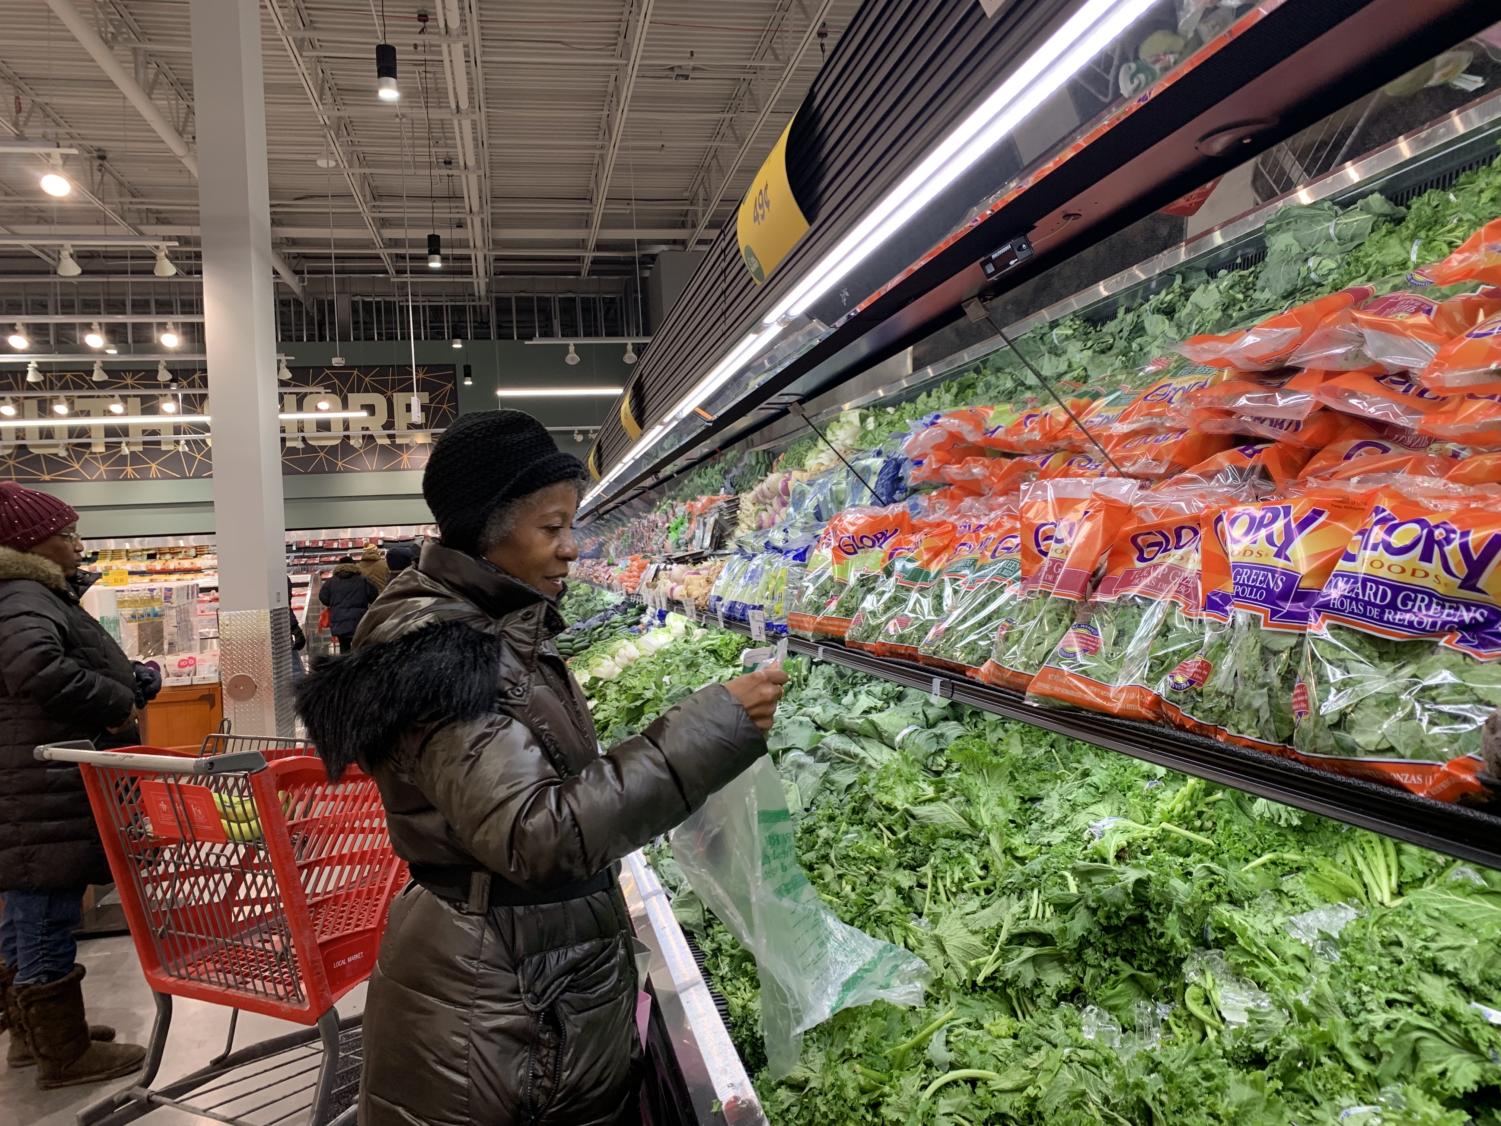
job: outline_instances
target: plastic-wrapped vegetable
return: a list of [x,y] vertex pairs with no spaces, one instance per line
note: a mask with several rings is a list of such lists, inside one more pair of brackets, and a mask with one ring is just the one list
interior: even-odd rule
[[884,566],[888,542],[911,529],[911,516],[905,504],[876,508],[857,508],[846,510],[830,522],[812,552],[788,623],[793,632],[806,636],[844,637],[858,608]]
[[1217,335],[1195,336],[1183,342],[1179,349],[1182,354],[1197,363],[1246,371],[1267,371],[1286,366],[1291,356],[1301,348],[1328,316],[1371,297],[1372,290],[1366,287],[1352,287],[1299,305],[1247,328]]
[[1191,407],[1196,394],[1225,381],[1229,373],[1225,370],[1194,363],[1181,356],[1166,356],[1153,361],[1143,372],[1151,380],[1106,432],[1111,435],[1143,430],[1180,428],[1189,424]]
[[1170,670],[1196,653],[1203,636],[1197,620],[1203,604],[1200,580],[1200,514],[1213,499],[1233,499],[1222,493],[1196,488],[1139,498],[1130,522],[1111,549],[1100,584],[1028,687],[1028,701],[1046,704],[1066,704],[1140,720],[1159,719],[1162,709],[1157,685]]
[[990,659],[981,667],[980,680],[1023,690],[1071,624],[1077,604],[1086,598],[1117,534],[1130,516],[1137,483],[1119,478],[1038,480],[1025,492],[1021,508],[1023,593],[1004,618],[997,622]]
[[1495,506],[1406,495],[1410,490],[1388,490],[1379,495],[1315,600],[1300,685],[1294,700],[1297,750],[1320,765],[1447,800],[1483,789],[1475,779],[1483,724],[1501,705],[1501,514]]
[[952,574],[946,568],[942,581],[948,587],[943,615],[931,628],[919,644],[919,661],[954,671],[977,672],[990,655],[998,623],[1006,618],[1021,589],[1020,547],[1021,543],[1019,516],[1014,508],[1003,507],[989,514],[971,555],[961,557]]
[[1303,637],[1313,603],[1359,522],[1365,506],[1357,492],[1324,489],[1293,498],[1234,505],[1204,514],[1201,545],[1204,610],[1200,619],[1203,637],[1197,652],[1170,671],[1158,685],[1165,716],[1176,725],[1213,737],[1272,752],[1290,746],[1293,733],[1293,691],[1298,675]]
[[1318,404],[1315,394],[1319,387],[1339,373],[1316,368],[1307,368],[1291,373],[1271,373],[1263,375],[1245,375],[1205,386],[1187,396],[1189,404],[1194,410],[1211,410],[1269,418],[1299,420],[1306,418]]
[[1198,429],[1205,434],[1226,435],[1240,434],[1270,440],[1308,450],[1322,449],[1335,442],[1379,436],[1374,425],[1335,410],[1320,408],[1301,419],[1263,418],[1248,414],[1231,415],[1214,413],[1197,420]]
[[917,521],[903,549],[890,553],[886,577],[879,593],[868,598],[846,638],[848,642],[886,656],[916,656],[918,643],[936,619],[935,598],[943,591],[938,582],[944,564],[960,531],[959,525],[948,519]]

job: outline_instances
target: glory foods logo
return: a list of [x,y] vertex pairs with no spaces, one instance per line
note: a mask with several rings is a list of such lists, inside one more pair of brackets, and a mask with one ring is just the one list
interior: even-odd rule
[[1423,517],[1400,518],[1390,510],[1379,504],[1374,507],[1369,522],[1356,535],[1342,558],[1342,563],[1362,562],[1365,571],[1407,581],[1429,579],[1435,569],[1455,582],[1457,590],[1482,595],[1486,594],[1485,579],[1501,555],[1501,533],[1477,531],[1471,528],[1458,526],[1448,520]]
[[1133,533],[1128,539],[1136,561],[1142,564],[1149,564],[1166,555],[1172,555],[1194,549],[1200,540],[1200,529],[1196,523],[1185,523],[1168,528],[1153,528]]
[[1270,548],[1275,559],[1289,561],[1291,548],[1305,535],[1319,525],[1328,515],[1327,509],[1312,507],[1299,515],[1293,504],[1285,503],[1230,510],[1216,518],[1217,530],[1228,549],[1262,546]]

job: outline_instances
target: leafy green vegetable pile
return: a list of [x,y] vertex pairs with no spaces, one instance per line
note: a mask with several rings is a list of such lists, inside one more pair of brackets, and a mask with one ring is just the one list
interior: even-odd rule
[[[802,1067],[780,1084],[760,1084],[767,1115],[779,1126],[845,1126],[849,1123],[1224,1124],[1501,1124],[1501,920],[1501,875],[994,717],[959,710],[912,691],[799,659],[770,745],[798,816],[798,852],[809,877],[845,922],[919,953],[937,975],[925,1008],[914,1011],[879,1005],[845,1012],[808,1035]],[[591,686],[600,723],[615,738],[706,679],[736,672],[740,637],[712,634],[642,659],[617,681]],[[728,1001],[736,1043],[752,1069],[760,1066],[754,964],[686,892],[675,903],[705,953],[709,977]]]

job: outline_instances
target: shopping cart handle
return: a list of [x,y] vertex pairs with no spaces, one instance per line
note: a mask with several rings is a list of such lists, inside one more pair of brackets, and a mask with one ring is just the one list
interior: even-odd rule
[[163,774],[204,775],[240,772],[251,773],[264,769],[267,761],[259,751],[232,752],[218,755],[191,758],[178,756],[98,750],[87,740],[37,746],[33,754],[40,761],[76,763],[108,768],[142,770]]

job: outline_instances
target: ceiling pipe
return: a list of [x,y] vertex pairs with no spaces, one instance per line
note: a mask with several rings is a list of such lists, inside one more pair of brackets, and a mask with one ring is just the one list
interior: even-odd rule
[[[124,67],[91,25],[69,0],[46,0],[47,5],[106,75],[191,174],[195,181],[200,177],[197,159],[186,139],[168,122],[147,93]],[[297,297],[306,303],[307,299],[297,276],[282,256],[273,250],[272,263],[276,272]]]

